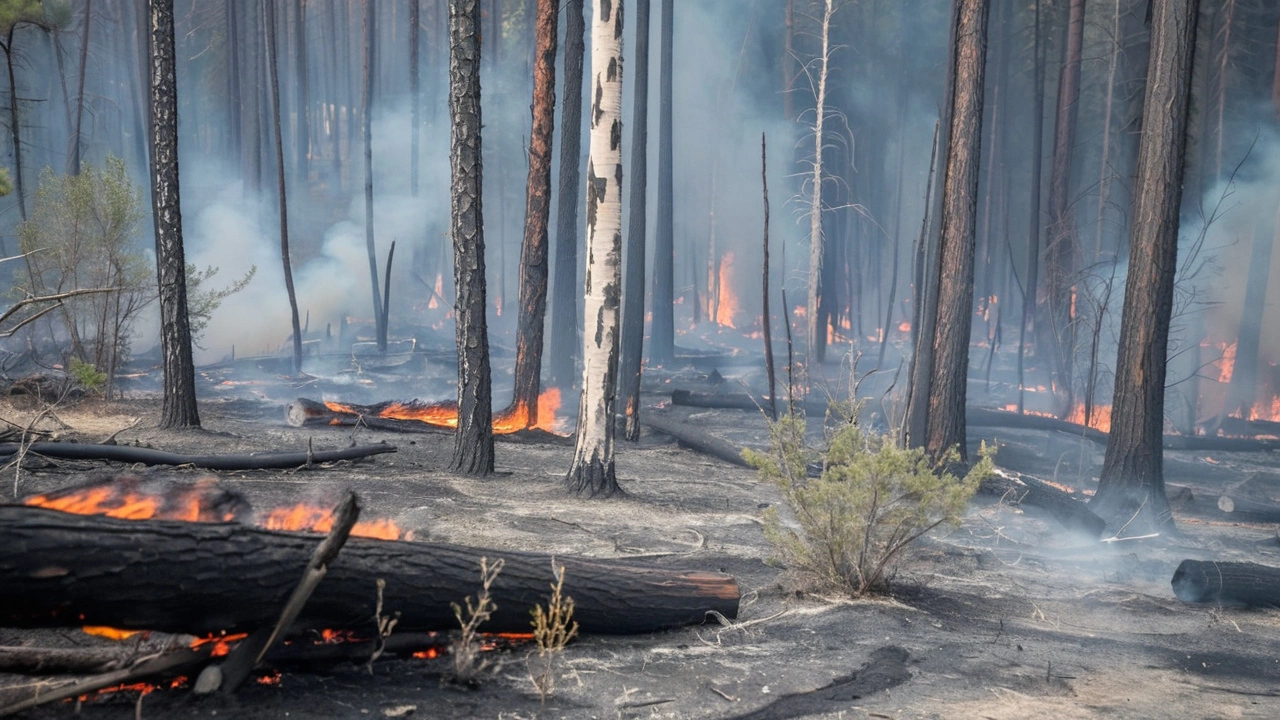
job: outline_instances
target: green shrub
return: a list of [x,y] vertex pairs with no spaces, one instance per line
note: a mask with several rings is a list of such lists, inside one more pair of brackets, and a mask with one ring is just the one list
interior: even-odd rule
[[[830,433],[825,452],[805,445],[805,420],[801,417],[785,417],[771,425],[771,449],[767,454],[744,450],[745,459],[759,470],[761,478],[778,484],[800,527],[784,523],[773,507],[766,514],[765,534],[786,566],[793,568],[819,589],[844,592],[856,596],[884,590],[907,547],[938,525],[956,525],[981,479],[993,471],[992,452],[983,444],[979,461],[961,479],[945,469],[958,466],[959,454],[954,449],[934,463],[922,449],[904,449],[887,437],[866,432],[855,423],[846,423]],[[816,477],[808,477],[809,466],[822,467]]]
[[99,370],[92,364],[83,362],[75,357],[71,357],[68,367],[68,372],[75,381],[88,392],[99,393],[105,388],[108,377],[106,373]]

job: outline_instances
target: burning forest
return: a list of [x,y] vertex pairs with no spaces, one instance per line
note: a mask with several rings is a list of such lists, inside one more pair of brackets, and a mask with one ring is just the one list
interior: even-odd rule
[[1280,592],[1280,339],[1273,278],[1280,269],[1280,6],[1260,0],[927,0],[912,4],[847,0],[245,0],[16,0],[0,11],[0,46],[8,69],[0,178],[0,456],[0,716],[31,717],[694,717],[1057,717],[1274,714]]

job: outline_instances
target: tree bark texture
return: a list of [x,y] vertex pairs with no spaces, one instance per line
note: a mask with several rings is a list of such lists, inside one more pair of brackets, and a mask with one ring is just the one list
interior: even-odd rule
[[1152,36],[1138,163],[1138,173],[1129,239],[1130,254],[1117,357],[1110,438],[1097,492],[1090,505],[1114,530],[1125,526],[1131,535],[1171,528],[1173,521],[1164,486],[1161,441],[1163,423],[1168,336],[1172,310],[1184,163],[1185,135],[1190,97],[1191,61],[1200,0],[1153,0],[1151,20]]
[[71,148],[72,156],[70,163],[72,173],[78,175],[81,170],[82,148],[82,122],[84,113],[85,97],[85,83],[93,5],[92,0],[86,0],[84,10],[84,20],[78,69],[77,96]]
[[465,474],[486,475],[492,472],[494,465],[490,360],[487,332],[485,259],[482,214],[482,179],[480,77],[480,0],[450,0],[450,87],[449,94],[451,121],[451,224],[455,264],[455,316],[458,359],[458,417],[452,468]]
[[364,75],[361,116],[365,175],[364,180],[365,229],[367,252],[370,274],[377,345],[380,351],[385,351],[387,339],[386,317],[379,288],[374,225],[371,115],[375,82],[376,28],[377,0],[364,0],[364,42],[363,65]]
[[1248,562],[1214,561],[1201,561],[1188,559],[1179,564],[1171,580],[1172,589],[1179,599],[1187,603],[1210,603],[1220,605],[1241,605],[1251,607],[1280,607],[1280,568]]
[[150,64],[149,68],[152,129],[153,137],[152,195],[159,294],[164,382],[161,427],[200,427],[196,397],[191,333],[189,324],[179,185],[178,142],[178,113],[174,35],[173,0],[149,0]]
[[976,208],[979,173],[987,27],[989,8],[988,0],[961,0],[956,11],[953,101],[943,191],[937,317],[933,339],[933,358],[925,443],[926,450],[936,459],[955,446],[963,459],[966,455],[965,411],[973,299]]
[[277,175],[278,208],[280,228],[280,244],[285,286],[289,304],[293,338],[293,372],[299,375],[302,371],[302,333],[291,264],[288,222],[288,201],[282,130],[277,53],[276,18],[276,3],[270,1],[263,4],[266,17],[266,49],[269,67],[268,71]]
[[[161,520],[132,521],[20,506],[0,506],[0,623],[8,627],[100,625],[119,628],[195,634],[246,631],[273,624],[316,548],[317,534],[265,530],[234,523],[195,523]],[[295,628],[373,628],[379,578],[385,581],[381,614],[399,617],[397,632],[458,629],[451,605],[476,592],[480,557],[506,561],[491,590],[498,608],[482,629],[487,632],[529,632],[529,610],[545,602],[552,576],[551,556],[533,553],[354,537],[350,538],[299,615]],[[740,594],[734,577],[722,573],[670,569],[621,560],[556,557],[556,562],[566,568],[564,593],[575,600],[574,618],[583,633],[634,634],[703,622],[710,610],[735,618]]]
[[584,292],[583,369],[575,454],[566,480],[572,493],[607,496],[619,491],[614,468],[615,406],[618,386],[619,318],[621,295],[622,207],[622,33],[622,0],[593,0],[590,132],[590,150],[587,169],[586,223],[587,262]]
[[581,192],[581,134],[585,37],[584,0],[564,0],[565,31],[563,97],[554,277],[555,281],[552,303],[551,344],[554,349],[550,361],[551,381],[562,388],[570,386],[574,382],[579,343],[577,266],[578,262],[579,218],[578,205]]
[[833,0],[825,0],[820,33],[821,50],[816,88],[814,125],[813,130],[814,153],[812,162],[810,182],[808,289],[806,311],[807,366],[810,372],[814,372],[813,366],[822,361],[822,347],[819,343],[825,343],[825,335],[820,338],[818,333],[826,331],[819,309],[823,253],[823,234],[822,221],[824,129],[829,61],[831,52],[830,41],[830,27],[833,10]]
[[639,413],[644,321],[647,202],[647,139],[650,0],[636,0],[636,39],[633,108],[630,193],[623,307],[621,373],[622,392],[626,399],[626,439],[635,442],[640,438]]
[[551,187],[551,170],[555,98],[555,63],[557,40],[557,6],[555,0],[537,0],[533,92],[524,235],[521,249],[516,357],[512,410],[525,413],[530,428],[538,423],[538,397],[540,393],[548,275],[547,253]]
[[1025,358],[1027,349],[1026,334],[1029,324],[1034,327],[1038,285],[1041,224],[1041,201],[1045,89],[1045,62],[1043,46],[1041,15],[1041,0],[1035,0],[1033,52],[1034,56],[1034,109],[1032,139],[1031,171],[1029,181],[1029,205],[1027,267],[1018,344],[1017,369],[1018,399],[1017,406],[1020,415],[1025,408]]
[[674,252],[673,139],[673,62],[674,0],[661,0],[660,41],[659,136],[657,202],[651,304],[653,315],[650,340],[650,362],[654,365],[669,367],[675,363],[674,328]]
[[1048,217],[1048,238],[1045,249],[1045,270],[1048,283],[1045,321],[1037,323],[1043,354],[1048,356],[1055,381],[1055,398],[1059,401],[1058,414],[1064,417],[1073,406],[1073,362],[1075,349],[1074,316],[1072,297],[1078,271],[1078,253],[1077,230],[1070,204],[1070,183],[1080,87],[1081,61],[1084,31],[1084,0],[1070,0],[1065,56],[1058,87],[1054,141],[1050,178]]

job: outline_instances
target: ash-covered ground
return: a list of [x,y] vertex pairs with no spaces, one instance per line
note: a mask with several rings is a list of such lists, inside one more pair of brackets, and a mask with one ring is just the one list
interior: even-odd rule
[[[1167,452],[1166,470],[1181,535],[1105,543],[1068,535],[1051,519],[1030,516],[990,498],[977,498],[960,527],[928,536],[897,575],[892,596],[858,601],[800,593],[786,571],[772,565],[760,518],[781,496],[751,471],[683,449],[666,436],[647,431],[638,446],[619,441],[617,465],[626,497],[592,501],[566,495],[562,481],[572,455],[571,444],[498,442],[496,476],[478,480],[444,472],[452,436],[285,425],[282,403],[292,396],[336,395],[343,388],[265,383],[215,387],[219,376],[208,376],[202,388],[204,431],[175,432],[155,430],[159,407],[154,398],[58,407],[63,437],[145,444],[166,450],[204,453],[326,448],[386,440],[400,451],[368,460],[300,471],[220,473],[220,481],[243,492],[257,509],[334,499],[343,488],[353,488],[365,502],[364,518],[390,518],[417,538],[489,548],[647,560],[672,568],[723,570],[736,576],[743,593],[740,616],[731,624],[714,623],[640,637],[583,636],[565,650],[555,695],[542,705],[529,682],[523,649],[493,652],[501,666],[472,691],[445,684],[449,660],[396,659],[303,672],[285,672],[277,685],[249,685],[230,700],[193,698],[186,687],[155,691],[141,700],[141,717],[322,718],[412,717],[433,718],[895,718],[1280,717],[1280,612],[1183,605],[1169,588],[1174,568],[1185,558],[1244,560],[1280,565],[1276,527],[1232,523],[1214,514],[1221,493],[1273,500],[1280,468],[1271,454]],[[1101,463],[1101,446],[1068,434],[971,427],[970,441],[996,440],[1000,466],[1087,490]],[[667,391],[679,380],[650,380],[645,411],[687,417],[701,429],[737,444],[764,444],[768,430],[759,412],[669,407]],[[33,710],[31,718],[132,718],[138,710],[137,692],[122,692]],[[18,496],[70,486],[102,463],[33,461],[18,477]],[[37,633],[0,630],[0,644],[12,645],[55,636],[63,643],[102,642],[71,630]],[[2,675],[4,699],[12,699],[47,679]],[[354,402],[404,390],[351,382]],[[13,402],[0,415],[22,425],[35,411]],[[211,474],[187,467],[148,471],[186,479]],[[14,468],[4,474],[5,494],[13,493]]]

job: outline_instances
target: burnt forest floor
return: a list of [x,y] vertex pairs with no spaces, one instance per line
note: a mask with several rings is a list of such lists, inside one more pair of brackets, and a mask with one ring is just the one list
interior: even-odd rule
[[[116,432],[115,442],[200,453],[339,448],[357,441],[393,443],[398,453],[308,470],[220,473],[220,481],[242,491],[256,508],[331,501],[344,487],[356,490],[365,502],[364,518],[390,518],[417,538],[481,547],[615,558],[644,558],[671,568],[721,570],[737,576],[743,598],[737,623],[704,625],[639,637],[585,636],[565,649],[555,696],[541,705],[528,680],[524,650],[495,651],[501,666],[472,691],[442,684],[449,660],[394,659],[311,672],[286,672],[277,685],[248,685],[231,700],[194,700],[186,688],[153,691],[141,702],[141,717],[298,718],[397,717],[450,718],[1016,718],[1158,717],[1221,718],[1280,716],[1280,612],[1183,605],[1169,589],[1173,570],[1182,559],[1247,559],[1280,566],[1280,546],[1274,526],[1232,524],[1203,511],[1224,489],[1265,499],[1279,491],[1280,463],[1269,453],[1167,453],[1167,479],[1178,498],[1178,537],[1105,543],[1065,535],[1054,522],[978,497],[959,528],[929,535],[897,577],[890,597],[857,601],[798,593],[787,572],[771,565],[761,523],[764,510],[780,502],[778,491],[750,471],[683,449],[667,437],[647,430],[638,446],[619,441],[617,467],[626,497],[590,501],[566,495],[562,481],[572,455],[571,443],[497,443],[497,476],[475,480],[442,471],[452,450],[452,435],[286,426],[278,397],[202,401],[203,431],[158,431],[158,401],[85,402],[58,410],[62,436],[95,443]],[[999,466],[1087,489],[1101,462],[1101,446],[1058,433],[973,427],[970,439],[997,439]],[[758,412],[664,407],[655,394],[647,411],[691,416],[700,429],[740,444],[763,442],[768,432]],[[124,692],[32,710],[30,718],[133,718],[138,694]],[[18,480],[18,496],[70,486],[102,462],[30,462]],[[32,686],[31,677],[0,676],[0,702]],[[192,478],[211,473],[191,468],[135,469],[163,477]],[[32,411],[14,402],[0,407],[0,416],[21,424]],[[32,633],[0,630],[0,645],[28,643]],[[64,642],[91,642],[77,630],[55,631]],[[0,479],[11,496],[14,469]]]

